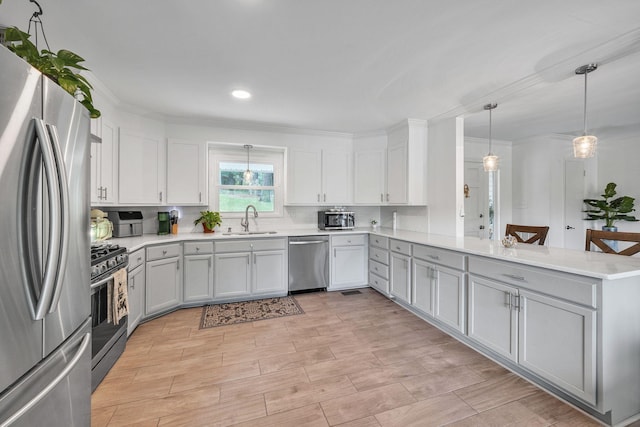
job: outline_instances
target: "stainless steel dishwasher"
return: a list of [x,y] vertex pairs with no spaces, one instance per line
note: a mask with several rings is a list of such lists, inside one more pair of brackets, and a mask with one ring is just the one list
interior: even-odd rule
[[289,292],[306,291],[320,289],[326,289],[329,283],[329,236],[301,236],[289,238]]

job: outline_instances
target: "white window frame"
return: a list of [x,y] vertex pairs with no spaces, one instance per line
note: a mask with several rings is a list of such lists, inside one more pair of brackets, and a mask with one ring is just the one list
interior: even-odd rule
[[[274,169],[274,212],[259,212],[260,217],[269,218],[283,217],[284,195],[284,190],[283,186],[284,178],[284,148],[278,148],[262,147],[254,145],[250,153],[250,163],[261,163],[272,164]],[[246,150],[243,145],[229,144],[218,145],[212,143],[209,147],[209,209],[215,211],[219,211],[219,195],[220,185],[218,181],[219,175],[219,168],[220,162],[237,162],[246,164],[247,158]],[[244,218],[244,212],[219,212],[223,218]]]

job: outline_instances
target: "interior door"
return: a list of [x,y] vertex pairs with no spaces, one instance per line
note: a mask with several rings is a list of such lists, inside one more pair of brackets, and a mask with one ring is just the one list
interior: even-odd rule
[[465,236],[487,237],[486,228],[488,215],[487,208],[487,187],[486,176],[481,162],[465,161],[465,169],[464,178],[466,186],[465,191],[466,192],[464,206],[465,214],[464,218]]
[[585,232],[583,218],[584,213],[582,212],[584,208],[583,202],[585,185],[585,171],[583,161],[577,160],[565,160],[564,193],[564,248],[573,249],[583,250],[585,242]]

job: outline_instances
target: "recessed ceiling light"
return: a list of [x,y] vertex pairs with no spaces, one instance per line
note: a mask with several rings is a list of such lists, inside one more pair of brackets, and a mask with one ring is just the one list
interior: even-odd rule
[[245,90],[237,89],[238,90],[233,90],[231,93],[233,97],[240,99],[246,99],[251,98],[251,93]]

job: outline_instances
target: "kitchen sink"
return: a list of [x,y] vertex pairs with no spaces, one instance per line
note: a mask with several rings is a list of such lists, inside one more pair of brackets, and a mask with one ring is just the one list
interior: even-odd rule
[[221,234],[226,235],[256,235],[273,234],[277,234],[277,231],[252,231],[246,232],[243,231],[239,232],[226,232]]

